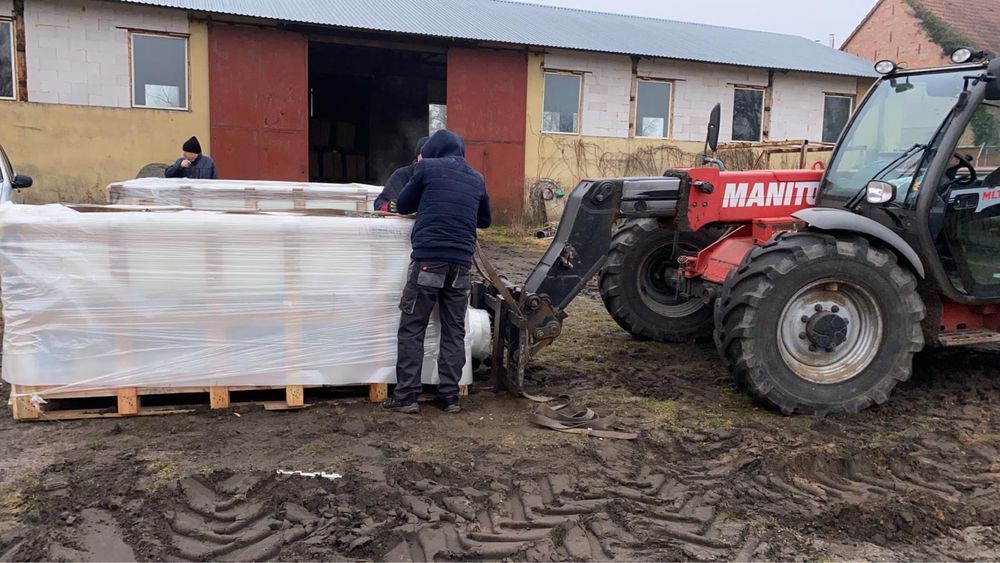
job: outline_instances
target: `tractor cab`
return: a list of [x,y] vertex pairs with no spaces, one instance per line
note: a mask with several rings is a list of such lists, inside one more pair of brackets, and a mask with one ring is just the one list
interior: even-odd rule
[[[984,61],[926,70],[900,70],[887,60],[876,65],[884,73],[846,127],[821,182],[817,206],[845,209],[875,221],[901,236],[915,252],[921,268],[945,296],[959,303],[987,303],[1000,301],[1000,77],[1000,60]],[[967,49],[959,49],[952,58],[960,61],[976,56]]]

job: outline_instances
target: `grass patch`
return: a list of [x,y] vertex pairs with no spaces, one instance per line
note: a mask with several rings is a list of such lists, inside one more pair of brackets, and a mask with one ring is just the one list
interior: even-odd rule
[[0,504],[6,512],[15,515],[21,514],[29,508],[30,504],[30,500],[24,495],[10,486],[0,486]]
[[598,373],[615,368],[620,359],[608,354],[610,352],[634,345],[633,341],[623,340],[620,345],[609,345],[607,334],[617,332],[624,333],[613,320],[600,302],[582,297],[571,303],[567,310],[568,316],[563,325],[563,331],[559,338],[549,347],[540,352],[535,360],[548,366],[561,369]]
[[534,230],[526,229],[522,227],[500,226],[496,226],[478,231],[478,239],[483,243],[517,247],[542,248],[547,248],[551,242],[551,239],[539,239],[534,236]]
[[808,417],[783,417],[758,406],[747,396],[734,390],[725,390],[718,401],[713,403],[675,399],[662,400],[634,395],[627,389],[616,387],[605,387],[584,392],[580,396],[581,401],[610,409],[621,416],[652,419],[656,427],[669,430],[701,432],[733,429],[746,427],[749,422],[771,425],[778,425],[788,429],[802,431],[812,426],[817,421]]
[[179,468],[174,462],[155,461],[147,464],[146,469],[151,474],[152,481],[147,490],[151,493],[155,492],[173,482],[176,481],[179,475]]

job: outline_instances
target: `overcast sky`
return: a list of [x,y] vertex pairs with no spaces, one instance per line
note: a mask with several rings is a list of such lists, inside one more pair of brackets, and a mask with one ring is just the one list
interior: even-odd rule
[[645,16],[799,35],[828,44],[830,34],[835,34],[835,46],[839,47],[846,38],[874,4],[874,0],[625,0],[520,0],[534,3]]

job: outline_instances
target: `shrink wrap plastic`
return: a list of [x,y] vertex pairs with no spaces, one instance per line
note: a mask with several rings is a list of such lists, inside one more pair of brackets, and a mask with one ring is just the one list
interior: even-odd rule
[[[136,387],[339,385],[394,382],[399,302],[408,271],[412,220],[393,217],[320,217],[289,214],[238,214],[190,210],[151,212],[81,212],[59,205],[32,206],[0,204],[0,277],[4,324],[2,376],[9,383],[31,386],[60,386],[47,392]],[[488,349],[489,321],[484,311],[473,310],[467,319],[466,364],[462,384],[471,383],[471,349]],[[424,383],[436,383],[439,332],[434,314],[425,341]]]
[[363,212],[372,212],[374,202],[383,187],[364,184],[333,184],[246,180],[198,180],[184,179],[142,178],[110,184],[107,188],[108,203],[120,205],[161,206],[176,206],[200,209],[247,209],[265,211],[308,210],[336,210]]

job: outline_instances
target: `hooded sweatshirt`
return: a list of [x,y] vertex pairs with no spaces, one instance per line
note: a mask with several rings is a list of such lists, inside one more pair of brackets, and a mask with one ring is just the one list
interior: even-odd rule
[[416,221],[411,236],[413,250],[410,258],[417,261],[438,261],[470,266],[476,243],[476,229],[489,227],[491,223],[489,199],[483,177],[466,162],[464,156],[464,143],[461,137],[449,130],[440,130],[433,134],[421,151],[422,160],[415,165],[410,180],[400,192],[397,202],[397,209],[400,214],[416,214]]

